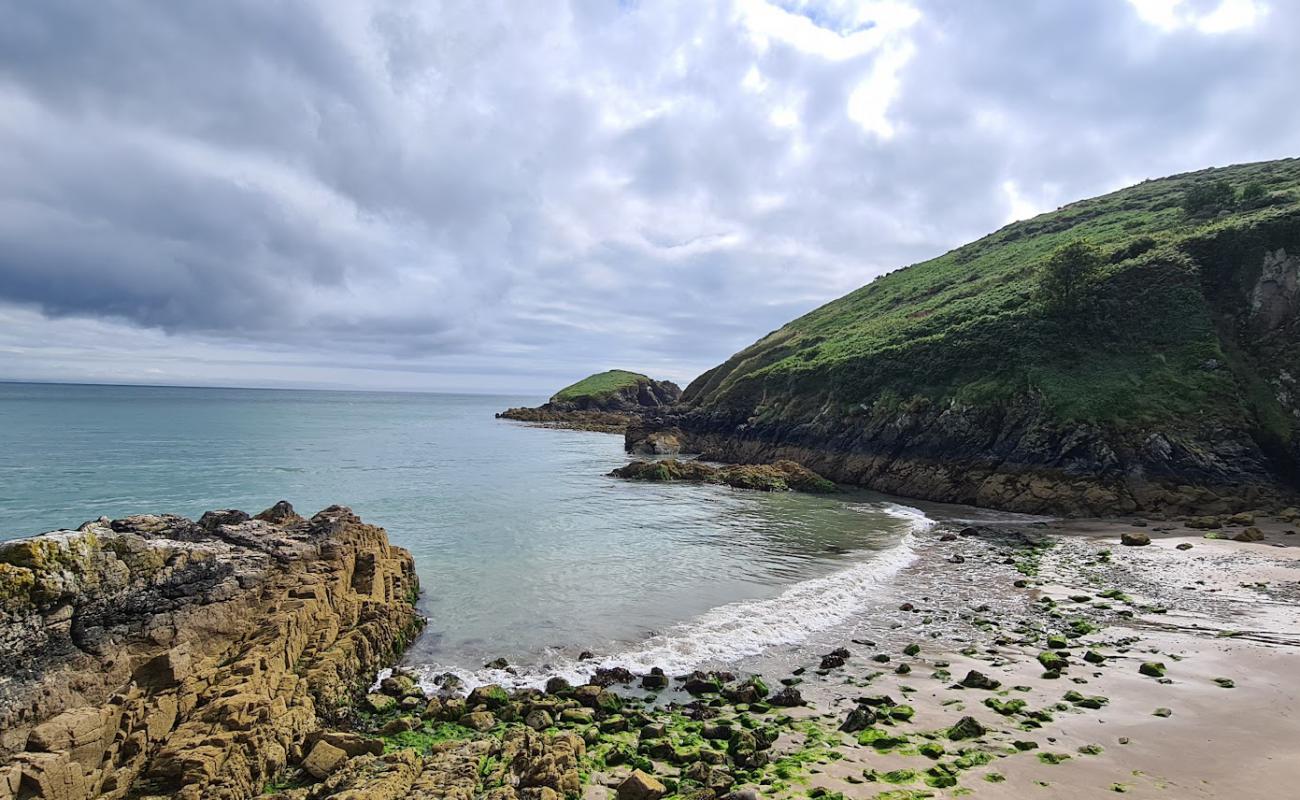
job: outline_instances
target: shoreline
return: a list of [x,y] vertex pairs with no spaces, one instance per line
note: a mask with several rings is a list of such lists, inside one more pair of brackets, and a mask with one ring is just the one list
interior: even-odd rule
[[[74,781],[71,797],[150,796],[150,786],[209,768],[233,798],[263,795],[281,800],[452,797],[468,800],[717,800],[959,797],[1023,798],[1283,796],[1300,775],[1291,753],[1300,736],[1300,704],[1290,664],[1300,643],[1300,552],[1289,512],[1281,519],[1235,518],[1226,533],[1205,533],[1209,520],[932,520],[900,505],[914,526],[888,576],[837,589],[868,600],[802,640],[684,674],[657,668],[651,651],[632,670],[596,659],[582,686],[554,676],[540,689],[467,684],[445,675],[422,687],[405,667],[368,672],[398,659],[408,634],[386,624],[387,654],[355,652],[324,701],[321,686],[286,677],[316,662],[315,636],[344,638],[327,627],[303,640],[290,623],[277,632],[296,653],[273,673],[313,694],[275,742],[218,736],[250,765],[236,773],[193,735],[208,716],[233,733],[250,718],[275,718],[280,695],[245,693],[240,703],[204,699],[203,675],[248,662],[230,675],[242,687],[258,686],[255,659],[281,646],[225,621],[244,655],[236,663],[216,652],[182,680],[180,717],[163,717],[169,684],[159,694],[148,671],[134,673],[123,702],[148,704],[149,734],[162,750],[109,749],[118,773],[92,769],[104,739],[81,740],[89,721],[113,731],[105,706],[73,707],[35,724],[24,749],[5,764],[10,796],[59,797],[58,781]],[[282,503],[252,520],[240,511],[212,512],[199,521],[149,516],[99,522],[43,540],[67,546],[84,539],[105,577],[136,548],[224,548],[262,564],[265,550],[289,566],[268,568],[283,599],[268,608],[292,613],[321,594],[309,553],[338,554],[336,542],[357,542],[357,557],[326,568],[365,599],[368,558],[385,564],[384,614],[411,614],[411,559],[343,508],[331,508],[307,522]],[[172,672],[203,639],[185,633],[165,650]],[[815,606],[831,589],[816,579],[798,584]],[[24,540],[14,553],[43,553],[41,541]],[[34,560],[34,568],[56,572],[60,563]],[[363,612],[350,642],[369,629]],[[131,555],[132,571],[153,563]],[[221,609],[221,594],[200,601]]]

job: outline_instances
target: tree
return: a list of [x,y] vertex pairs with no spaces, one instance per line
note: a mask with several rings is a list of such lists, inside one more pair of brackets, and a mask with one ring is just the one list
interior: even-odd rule
[[1256,181],[1252,181],[1243,188],[1240,198],[1241,205],[1246,208],[1256,208],[1265,205],[1265,201],[1267,196],[1267,191],[1262,183]]
[[1189,216],[1209,216],[1233,207],[1236,202],[1236,192],[1226,180],[1209,180],[1196,183],[1186,190],[1182,204],[1184,212]]
[[1075,241],[1058,248],[1048,260],[1040,272],[1038,291],[1043,304],[1053,313],[1070,314],[1078,309],[1088,286],[1104,261],[1102,254],[1095,246],[1085,241]]

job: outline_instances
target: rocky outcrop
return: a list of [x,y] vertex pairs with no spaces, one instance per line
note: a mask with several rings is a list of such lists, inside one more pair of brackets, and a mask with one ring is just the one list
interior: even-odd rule
[[666,430],[683,443],[681,452],[698,453],[705,460],[744,464],[795,461],[839,483],[864,486],[902,496],[998,508],[1027,513],[1105,515],[1143,510],[1160,510],[1177,513],[1220,513],[1282,502],[1270,464],[1246,432],[1221,429],[1163,434],[1144,432],[1129,436],[1090,425],[1056,426],[1030,401],[994,409],[958,405],[867,414],[812,422],[765,422],[744,416],[696,410],[650,419],[626,432],[626,450],[643,453],[644,438]]
[[682,390],[674,382],[654,380],[642,374],[613,370],[606,373],[598,373],[558,392],[543,406],[514,408],[498,413],[495,417],[555,427],[621,433],[644,413],[660,411],[680,401]]
[[380,668],[392,662],[422,624],[412,605],[418,590],[411,555],[389,544],[384,530],[364,523],[346,508],[333,505],[306,521],[283,502],[253,518],[239,511],[208,512],[197,523],[177,516],[147,515],[87,523],[80,528],[0,544],[0,783],[0,798],[248,798],[258,795],[289,766],[305,759],[304,744],[351,704]]
[[658,482],[680,481],[726,485],[730,487],[763,491],[785,491],[794,490],[815,493],[828,493],[836,490],[835,484],[793,461],[779,460],[771,464],[716,466],[692,460],[665,459],[657,461],[637,461],[612,471],[609,476],[632,480]]

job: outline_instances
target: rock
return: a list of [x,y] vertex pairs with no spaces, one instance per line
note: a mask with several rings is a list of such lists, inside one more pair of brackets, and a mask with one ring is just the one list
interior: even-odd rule
[[529,712],[525,718],[524,723],[530,728],[540,731],[553,726],[554,721],[550,713],[544,710],[538,709]]
[[824,670],[838,668],[844,666],[845,662],[844,658],[836,654],[829,654],[822,657],[819,668]]
[[378,693],[371,693],[366,695],[365,703],[369,710],[377,714],[385,714],[396,709],[397,703],[396,699],[389,695]]
[[915,657],[920,653],[921,649],[919,644],[913,643],[906,646],[903,651],[904,654],[910,657]]
[[617,684],[627,685],[632,683],[636,677],[626,668],[617,666],[610,668],[597,668],[594,673],[590,682],[599,686],[608,687]]
[[486,732],[495,726],[497,721],[495,716],[490,711],[480,711],[478,712],[473,712],[463,715],[458,721],[460,725],[481,732]]
[[379,687],[380,692],[394,698],[400,698],[404,697],[416,688],[415,683],[409,676],[402,674],[395,674],[381,680]]
[[1145,546],[1151,543],[1149,535],[1144,532],[1138,531],[1133,532],[1125,532],[1121,534],[1121,544],[1127,546]]
[[1233,541],[1244,542],[1256,542],[1263,541],[1265,537],[1261,530],[1256,527],[1248,527],[1231,537]]
[[850,711],[838,730],[848,733],[854,733],[865,729],[876,723],[877,715],[869,706],[860,705]]
[[667,794],[667,789],[664,784],[649,774],[637,769],[632,772],[616,789],[618,800],[658,800]]
[[963,716],[957,723],[948,729],[947,734],[950,739],[955,740],[962,740],[979,738],[985,735],[987,731],[979,722],[972,717],[968,716]]
[[1168,708],[1164,707],[1158,707],[1153,713],[1154,716],[1166,718],[1172,716],[1172,710]]
[[1107,657],[1095,651],[1090,649],[1084,653],[1083,659],[1088,663],[1099,665],[1105,663]]
[[1193,549],[1193,545],[1191,543],[1183,542],[1176,545],[1176,549],[1183,551]]
[[655,691],[668,688],[668,679],[663,670],[657,667],[652,669],[649,674],[642,676],[641,683],[642,688]]
[[1255,524],[1255,514],[1247,512],[1242,512],[1231,515],[1228,519],[1226,524],[1234,526],[1251,526]]
[[965,563],[966,560],[965,557],[960,554],[954,554],[947,560],[951,563],[958,564]]
[[1149,661],[1141,664],[1139,668],[1139,673],[1145,676],[1161,678],[1165,676],[1166,670],[1166,666],[1160,662]]
[[793,687],[787,686],[782,689],[772,696],[769,701],[773,706],[786,707],[794,707],[803,705],[804,701],[799,690]]
[[392,736],[412,730],[419,726],[417,721],[409,717],[402,716],[392,719],[388,721],[380,728],[379,733],[383,736]]
[[344,764],[350,758],[346,752],[324,740],[319,740],[301,764],[301,768],[317,780],[322,780],[332,774]]
[[506,670],[509,666],[508,660],[499,657],[483,665],[485,669],[502,670]]
[[510,697],[503,687],[497,684],[486,684],[477,687],[471,691],[467,699],[467,706],[474,707],[481,705],[490,710],[497,710],[507,705],[510,701]]
[[972,669],[961,681],[961,685],[967,688],[989,690],[994,690],[1002,685],[999,681],[992,679],[980,672]]
[[305,522],[303,518],[297,514],[292,505],[287,500],[280,500],[271,507],[255,515],[254,519],[268,522],[278,525],[295,524]]
[[950,533],[944,533],[938,538],[942,542],[947,542],[956,541],[958,538],[956,534]]
[[545,686],[545,692],[548,694],[558,695],[568,693],[572,688],[570,683],[563,677],[556,676],[549,678]]
[[682,688],[690,694],[697,695],[720,692],[722,686],[716,676],[697,671],[687,676]]

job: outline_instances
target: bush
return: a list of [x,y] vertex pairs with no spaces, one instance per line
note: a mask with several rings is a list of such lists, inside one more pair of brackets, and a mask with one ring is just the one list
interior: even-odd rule
[[1075,241],[1056,250],[1043,267],[1039,277],[1038,291],[1040,300],[1051,312],[1069,314],[1078,309],[1085,292],[1104,260],[1099,250],[1088,242]]
[[1209,216],[1233,207],[1236,202],[1236,192],[1226,180],[1213,180],[1196,183],[1185,192],[1182,204],[1184,212],[1190,216]]

